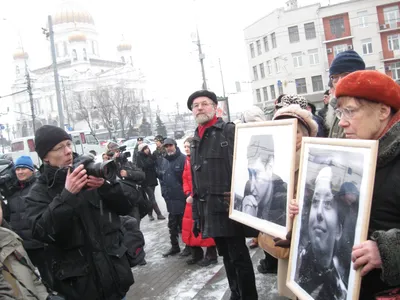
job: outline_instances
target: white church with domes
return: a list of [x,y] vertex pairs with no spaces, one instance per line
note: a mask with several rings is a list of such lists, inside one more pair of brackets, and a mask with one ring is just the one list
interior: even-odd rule
[[[132,55],[132,45],[123,39],[120,44],[116,46],[116,60],[102,60],[95,23],[91,14],[76,2],[70,1],[62,1],[57,11],[52,16],[55,48],[64,116],[65,129],[74,130],[92,130],[98,132],[110,132],[121,128],[121,116],[111,114],[107,115],[104,111],[104,106],[110,105],[110,112],[114,103],[120,98],[126,112],[126,116],[122,123],[126,134],[128,127],[136,127],[148,108],[146,99],[145,78],[140,69],[136,68]],[[35,115],[36,119],[35,124],[36,129],[45,124],[59,125],[57,101],[52,64],[35,69],[29,69],[29,49],[18,48],[14,54],[15,80],[11,90],[16,93],[26,86],[26,70],[28,70],[31,80]],[[18,93],[13,96],[13,110],[15,114],[15,122],[12,133],[14,138],[33,135],[30,99],[28,93]],[[50,42],[47,50],[50,51]],[[102,106],[98,103],[107,103]]]

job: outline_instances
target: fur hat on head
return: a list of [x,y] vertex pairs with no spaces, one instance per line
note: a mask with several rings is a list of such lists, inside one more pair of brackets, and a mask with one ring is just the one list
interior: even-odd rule
[[148,144],[144,143],[138,145],[138,150],[139,152],[145,149],[145,147],[148,147]]
[[273,120],[286,119],[291,118],[295,118],[306,128],[308,132],[310,137],[316,137],[318,130],[318,125],[313,119],[311,112],[305,109],[303,109],[297,104],[293,104],[286,107],[283,107],[276,111]]
[[280,102],[276,104],[276,109],[277,109],[288,106],[292,104],[298,104],[303,109],[307,109],[307,104],[308,104],[307,100],[303,97],[299,95],[295,94],[287,94],[282,97]]
[[400,109],[400,86],[390,77],[378,71],[366,70],[354,72],[348,75],[339,81],[335,93],[337,98],[344,96],[348,96],[385,104],[391,107],[397,111]]

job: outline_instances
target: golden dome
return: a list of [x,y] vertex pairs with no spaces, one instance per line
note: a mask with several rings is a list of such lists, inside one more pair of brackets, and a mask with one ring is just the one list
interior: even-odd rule
[[128,51],[132,49],[132,45],[130,43],[126,42],[122,42],[117,46],[117,50],[119,51],[123,51],[128,50]]
[[86,42],[86,35],[80,31],[76,30],[72,32],[68,37],[69,42]]
[[13,54],[13,58],[14,60],[21,59],[28,59],[29,57],[28,53],[23,51],[21,48],[18,48]]
[[92,16],[87,10],[82,8],[76,3],[72,1],[64,1],[61,5],[58,11],[52,15],[52,19],[53,25],[56,25],[68,23],[85,23],[94,25],[94,21]]

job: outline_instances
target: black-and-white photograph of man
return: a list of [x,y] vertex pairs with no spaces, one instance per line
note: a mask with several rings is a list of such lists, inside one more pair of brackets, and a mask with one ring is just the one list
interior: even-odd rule
[[274,162],[275,158],[274,151],[274,139],[273,135],[252,135],[249,143],[247,147],[248,180],[245,185],[244,196],[241,203],[241,211],[252,216],[281,225],[285,227],[286,221],[287,185],[274,171]]
[[359,188],[361,184],[364,159],[362,154],[337,151],[332,154],[330,150],[311,149],[308,156],[306,187],[304,193],[304,202],[301,217],[300,240],[296,267],[295,282],[315,300],[334,299],[346,299],[349,288],[349,281],[351,269],[351,253],[354,243],[359,203]]

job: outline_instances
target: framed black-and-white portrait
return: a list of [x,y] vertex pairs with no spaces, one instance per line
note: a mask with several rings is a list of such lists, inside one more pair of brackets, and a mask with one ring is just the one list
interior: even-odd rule
[[294,179],[294,168],[296,147],[297,119],[248,123],[236,125],[235,146],[234,153],[231,192],[230,218],[251,227],[276,237],[285,238],[289,225],[286,213],[288,204],[293,197]]
[[296,295],[300,299],[311,299],[315,300],[332,299],[358,299],[361,278],[358,271],[353,270],[351,258],[352,247],[366,240],[374,181],[377,155],[378,142],[366,140],[331,139],[315,138],[303,138],[297,193],[297,202],[299,206],[299,213],[295,218],[293,226],[287,285]]

